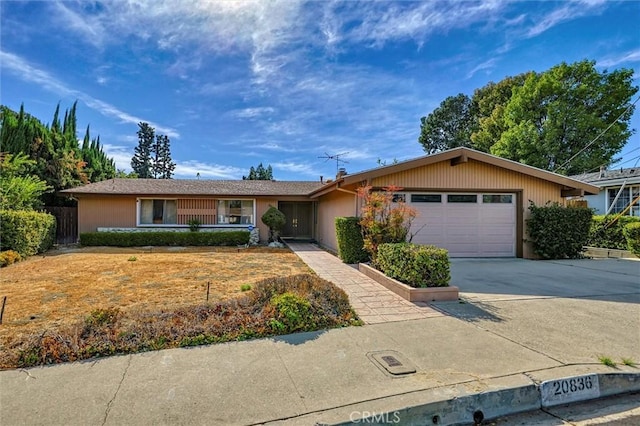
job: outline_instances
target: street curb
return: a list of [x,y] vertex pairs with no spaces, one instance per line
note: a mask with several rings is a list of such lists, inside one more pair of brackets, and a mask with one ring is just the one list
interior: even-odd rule
[[[356,415],[348,415],[347,419],[333,423],[326,423],[321,420],[322,414],[316,417],[316,425],[349,425],[353,424],[382,425],[396,424],[421,426],[430,425],[474,425],[474,415],[482,417],[485,421],[524,412],[538,410],[544,407],[540,388],[541,382],[527,374],[523,374],[530,380],[530,384],[471,394],[457,396],[453,395],[449,398],[418,405],[406,406],[393,410],[386,409],[382,411],[355,411]],[[574,403],[640,391],[640,373],[628,372],[617,372],[613,373],[591,373],[586,375],[557,377],[552,380],[561,380],[584,376],[597,376],[600,390],[598,397],[577,398],[570,402]],[[343,419],[345,411],[341,410]]]

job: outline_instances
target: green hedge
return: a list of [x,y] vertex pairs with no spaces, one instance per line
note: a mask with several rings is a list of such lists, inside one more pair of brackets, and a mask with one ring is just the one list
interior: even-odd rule
[[599,215],[593,217],[588,241],[586,245],[594,247],[617,249],[626,250],[628,246],[627,241],[623,233],[623,230],[627,224],[640,222],[640,217],[608,215]]
[[145,246],[230,246],[246,244],[249,242],[250,231],[220,231],[218,232],[98,232],[84,233],[80,234],[80,244],[87,246],[118,246],[122,247]]
[[640,257],[640,222],[633,222],[625,225],[623,229],[623,233],[626,238],[627,242],[627,248],[637,256]]
[[444,287],[449,285],[450,277],[450,263],[447,250],[433,246],[412,244],[413,243],[383,243],[378,248],[377,262],[380,270],[388,276],[416,288],[429,287]]
[[13,250],[19,253],[23,257],[31,256],[45,251],[52,247],[55,241],[56,229],[56,221],[55,217],[47,213],[32,211],[11,211],[5,210],[0,212],[0,251]]
[[363,239],[358,217],[336,217],[335,221],[339,258],[345,263],[352,264],[369,261],[369,255],[364,249]]
[[544,259],[551,259],[574,258],[579,257],[582,250],[587,242],[593,213],[591,209],[583,207],[565,207],[555,203],[548,203],[544,206],[537,206],[531,201],[529,208],[531,215],[527,222],[529,241],[533,243],[534,253]]

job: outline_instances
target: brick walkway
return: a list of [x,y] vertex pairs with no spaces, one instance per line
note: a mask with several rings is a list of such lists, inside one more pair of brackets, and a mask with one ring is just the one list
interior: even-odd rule
[[353,267],[344,263],[338,258],[312,244],[288,242],[289,248],[294,252],[312,269],[322,278],[333,283],[345,291],[349,297],[351,304],[361,319],[367,324],[411,320],[443,316],[442,313],[432,308],[426,303],[419,302],[412,303],[397,295],[363,274]]

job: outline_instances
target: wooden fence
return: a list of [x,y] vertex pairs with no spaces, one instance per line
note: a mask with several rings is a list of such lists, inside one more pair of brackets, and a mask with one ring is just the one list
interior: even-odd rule
[[57,228],[56,229],[56,244],[65,244],[76,243],[78,239],[78,211],[77,207],[67,207],[47,206],[44,210],[56,217]]

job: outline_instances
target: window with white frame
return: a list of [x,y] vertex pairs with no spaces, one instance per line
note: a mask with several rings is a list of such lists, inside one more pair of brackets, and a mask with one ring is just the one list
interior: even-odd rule
[[169,199],[139,199],[139,225],[173,225],[177,224],[177,201]]
[[607,205],[608,207],[612,207],[610,211],[611,214],[616,214],[625,211],[624,215],[636,216],[640,216],[640,203],[636,202],[631,208],[627,209],[630,203],[640,195],[640,186],[626,186],[620,192],[620,188],[608,188],[607,193],[608,198]]
[[254,200],[218,200],[218,207],[217,211],[218,217],[217,224],[239,225],[243,224],[248,225],[255,225],[254,218]]

